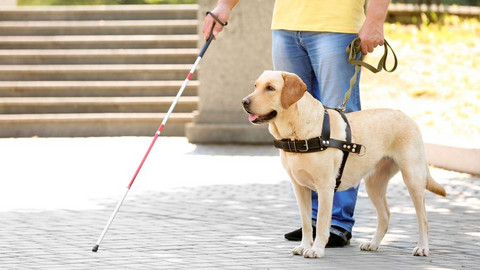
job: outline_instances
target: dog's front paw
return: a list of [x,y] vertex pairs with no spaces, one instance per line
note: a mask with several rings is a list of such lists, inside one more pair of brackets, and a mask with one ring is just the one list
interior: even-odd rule
[[296,247],[292,250],[292,254],[295,255],[303,255],[304,250],[305,250],[309,247],[306,247],[302,245]]
[[428,256],[429,254],[429,248],[427,247],[418,247],[418,246],[414,248],[413,253],[414,256]]
[[379,246],[371,242],[365,242],[360,245],[360,249],[363,251],[377,251]]
[[319,258],[324,256],[325,255],[325,251],[324,248],[316,248],[313,247],[305,249],[303,254],[304,258]]

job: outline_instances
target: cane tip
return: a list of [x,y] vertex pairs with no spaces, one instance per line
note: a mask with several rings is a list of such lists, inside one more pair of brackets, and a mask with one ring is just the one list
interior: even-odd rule
[[99,247],[99,245],[95,245],[92,250],[92,252],[97,252]]

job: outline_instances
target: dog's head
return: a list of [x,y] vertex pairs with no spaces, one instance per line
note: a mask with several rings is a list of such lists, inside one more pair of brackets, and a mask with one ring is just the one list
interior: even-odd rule
[[278,114],[287,109],[301,98],[302,98],[307,88],[305,84],[296,74],[278,71],[264,71],[255,83],[255,87],[254,92],[249,95],[242,100],[242,103],[245,110],[249,115],[249,121],[255,124],[259,124],[266,123],[275,118]]

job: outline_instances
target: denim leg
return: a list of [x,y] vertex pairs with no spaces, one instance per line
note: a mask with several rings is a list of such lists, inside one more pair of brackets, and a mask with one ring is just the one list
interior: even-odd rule
[[319,100],[319,91],[314,91],[313,88],[318,89],[315,76],[307,51],[298,43],[298,32],[293,31],[273,30],[272,33],[272,55],[274,70],[290,72],[298,75],[307,86],[307,91],[311,93],[315,97]]
[[[348,62],[348,56],[345,50],[348,45],[356,36],[356,34],[328,33],[324,32],[320,33],[314,32],[302,32],[300,38],[300,42],[305,48],[309,56],[319,90],[320,101],[327,107],[338,108],[342,104],[345,94],[349,88],[351,77],[354,75],[355,67]],[[359,88],[360,72],[357,77],[357,81],[352,90],[351,96],[347,104],[346,112],[361,111]]]
[[[339,226],[350,232],[351,232],[355,222],[355,219],[353,218],[358,192],[359,186],[342,191],[339,191],[334,194],[334,199],[332,211],[332,218],[331,225]],[[316,192],[312,191],[312,218],[315,219],[317,218],[318,204],[318,196]]]
[[[354,73],[354,67],[347,61],[346,46],[357,36],[353,34],[302,32],[274,30],[272,34],[272,55],[275,70],[280,70],[294,73],[300,76],[306,84],[310,93],[328,107],[339,107],[349,86],[349,82]],[[353,216],[358,192],[358,187],[335,193],[332,214],[332,224],[351,231],[354,224]],[[361,109],[359,90],[359,82],[360,74],[358,74],[357,81],[352,91],[351,97],[346,107],[347,112],[357,111]],[[312,192],[312,218],[317,218],[318,200],[316,192]]]
[[[348,61],[345,49],[348,45],[356,36],[355,34],[323,33],[315,33],[309,32],[303,34],[301,40],[309,54],[313,69],[316,73],[317,82],[319,86],[321,101],[325,106],[335,108],[339,107],[343,101],[344,96],[349,87],[350,79],[354,73],[354,68]],[[355,221],[353,217],[358,191],[358,185],[357,187],[335,193],[332,212],[332,225],[339,226],[351,232]],[[359,90],[359,84],[360,74],[358,74],[357,80],[352,90],[351,96],[346,106],[346,111],[349,112],[361,110]],[[312,217],[317,218],[318,199],[316,192],[312,192]]]

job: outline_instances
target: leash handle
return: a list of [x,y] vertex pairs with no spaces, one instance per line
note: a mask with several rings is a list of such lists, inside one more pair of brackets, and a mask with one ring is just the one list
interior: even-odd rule
[[[384,52],[378,63],[376,68],[373,66],[363,61],[364,54],[361,51],[361,41],[359,37],[357,37],[347,46],[346,51],[348,55],[348,60],[351,64],[355,66],[355,71],[353,75],[350,80],[350,85],[348,90],[345,94],[344,99],[340,108],[343,111],[345,111],[346,105],[350,97],[353,88],[357,80],[358,74],[361,68],[364,67],[374,73],[379,73],[382,69],[388,72],[392,72],[397,69],[398,64],[398,60],[396,55],[394,51],[385,38],[384,41]],[[392,53],[394,58],[394,63],[392,68],[388,69],[386,65],[388,54],[389,48]],[[358,58],[358,54],[362,54],[359,60]]]
[[[362,66],[368,69],[374,73],[379,73],[382,69],[388,72],[392,72],[397,69],[398,61],[396,54],[388,42],[384,38],[384,52],[378,63],[376,68],[369,64],[363,61],[363,53],[360,60],[357,59],[358,54],[361,53],[361,41],[359,37],[357,37],[347,46],[346,51],[348,55],[348,60],[352,65],[357,66]],[[393,55],[394,59],[394,64],[392,68],[388,69],[386,65],[389,49]]]

